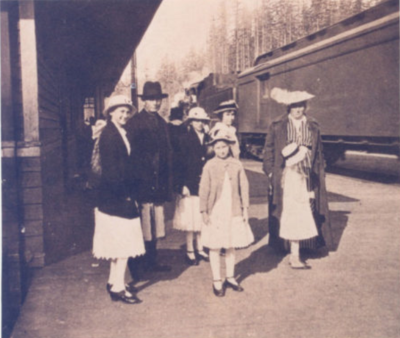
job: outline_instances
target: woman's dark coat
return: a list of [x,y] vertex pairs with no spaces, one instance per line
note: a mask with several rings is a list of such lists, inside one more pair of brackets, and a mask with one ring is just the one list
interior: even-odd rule
[[127,125],[128,135],[132,150],[135,166],[134,174],[138,181],[138,189],[137,193],[138,199],[141,203],[163,203],[171,199],[172,189],[172,151],[168,131],[168,126],[164,119],[156,113],[148,113],[145,109],[134,115]]
[[129,155],[125,144],[117,128],[112,122],[108,122],[101,134],[99,144],[101,167],[101,174],[99,186],[99,192],[97,198],[97,205],[99,210],[107,214],[127,218],[134,218],[139,216],[135,201],[136,181],[132,175],[133,171],[133,158]]
[[179,154],[177,160],[177,171],[176,176],[177,192],[182,193],[182,189],[185,185],[189,190],[191,195],[198,196],[199,187],[202,171],[207,159],[207,142],[209,141],[209,137],[207,133],[204,134],[203,144],[200,143],[200,140],[193,128],[189,126],[189,130],[181,135],[179,145]]
[[[287,144],[287,125],[289,122],[287,113],[271,123],[267,134],[264,152],[263,170],[267,175],[269,179],[269,186],[272,187],[272,194],[270,197],[269,218],[270,244],[281,248],[283,244],[283,240],[279,238],[279,225],[282,209],[283,192],[281,183],[283,171],[285,164],[281,151]],[[322,144],[319,126],[317,121],[313,118],[307,117],[313,139],[312,147],[311,160],[312,165],[311,172],[311,180],[315,193],[316,210],[314,214],[318,229],[320,244],[325,243],[328,247],[332,247],[332,237],[330,225],[329,214],[325,181],[324,160],[322,150]]]

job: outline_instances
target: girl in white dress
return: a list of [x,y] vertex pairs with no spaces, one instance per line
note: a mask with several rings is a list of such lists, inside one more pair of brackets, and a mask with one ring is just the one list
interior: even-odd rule
[[[240,292],[244,290],[237,282],[234,275],[235,259],[235,248],[243,248],[251,244],[254,240],[248,221],[249,193],[248,181],[243,167],[240,161],[232,157],[230,146],[234,141],[230,135],[220,130],[216,130],[211,136],[211,144],[215,153],[215,157],[207,162],[203,170],[199,191],[200,203],[200,210],[203,216],[204,225],[202,232],[203,245],[210,249],[209,255],[213,278],[213,291],[216,296],[221,297],[225,295],[225,289],[229,287]],[[226,251],[226,279],[222,283],[220,267],[220,251],[223,247]]]
[[[202,171],[207,159],[207,143],[209,139],[204,127],[206,123],[210,120],[206,112],[201,107],[196,107],[189,110],[187,123],[189,124],[189,129],[180,136],[179,145],[176,160],[176,171],[175,180],[176,188],[179,194],[177,200],[173,223],[173,228],[179,230],[186,232],[186,251],[185,260],[190,265],[198,265],[200,260],[209,261],[208,255],[203,249],[201,237],[201,232],[203,223],[199,205],[199,187]],[[194,239],[197,245],[194,246]],[[195,252],[195,246],[198,252]]]
[[233,125],[239,108],[237,104],[234,100],[229,100],[220,103],[219,105],[213,112],[217,117],[218,115],[219,122],[217,122],[211,130],[210,134],[214,133],[216,130],[220,129],[224,132],[230,135],[232,139],[232,143],[230,147],[232,155],[235,159],[239,159],[240,155],[240,147],[238,137],[237,139],[236,129]]

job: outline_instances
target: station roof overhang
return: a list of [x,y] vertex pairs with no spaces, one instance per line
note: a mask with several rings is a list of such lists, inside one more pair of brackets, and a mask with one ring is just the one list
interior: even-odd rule
[[35,2],[35,16],[37,40],[43,53],[42,57],[61,67],[72,77],[77,77],[76,81],[81,81],[84,88],[92,92],[96,85],[102,83],[115,84],[118,80],[140,42],[159,6],[162,0],[78,0],[46,1],[40,0]]

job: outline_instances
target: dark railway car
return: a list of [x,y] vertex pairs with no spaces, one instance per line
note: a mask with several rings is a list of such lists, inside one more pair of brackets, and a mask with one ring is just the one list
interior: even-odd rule
[[[270,91],[275,87],[291,90],[305,90],[317,96],[309,104],[308,114],[315,117],[320,123],[326,158],[331,163],[342,156],[347,149],[394,154],[399,156],[399,1],[388,1],[359,14],[281,48],[262,55],[256,59],[254,67],[245,70],[238,75],[236,90],[231,89],[231,97],[236,98],[240,107],[238,122],[242,141],[250,152],[259,157],[261,153],[266,131],[271,121],[284,112],[283,108],[270,98]],[[198,98],[200,105],[209,99],[203,98],[207,92],[203,89]],[[217,96],[218,90],[214,90],[214,100]]]

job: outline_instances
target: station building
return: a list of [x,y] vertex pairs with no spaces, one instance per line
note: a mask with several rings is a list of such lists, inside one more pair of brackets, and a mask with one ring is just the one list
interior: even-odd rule
[[162,0],[74,1],[46,1],[22,0],[18,1],[1,1],[1,121],[2,143],[2,193],[3,323],[17,314],[28,287],[29,276],[33,270],[58,261],[78,252],[90,249],[94,220],[74,194],[78,169],[78,136],[84,124],[84,110],[92,109],[96,116],[100,116],[104,105],[104,98],[110,95],[144,34]]

